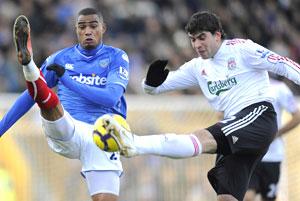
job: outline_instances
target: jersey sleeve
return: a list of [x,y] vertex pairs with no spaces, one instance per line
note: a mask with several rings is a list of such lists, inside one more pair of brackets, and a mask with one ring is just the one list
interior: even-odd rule
[[196,61],[195,59],[191,60],[192,61],[187,62],[181,66],[180,66],[178,70],[172,71],[169,74],[166,80],[159,86],[152,90],[150,94],[157,94],[176,90],[189,89],[187,88],[193,87],[198,85],[198,81],[197,81],[195,69]]
[[270,50],[259,45],[250,40],[247,40],[241,51],[242,57],[245,63],[250,65],[248,66],[257,69],[265,70],[270,71],[277,74],[285,77],[289,79],[299,85],[300,85],[300,65],[294,61],[286,57],[281,56],[275,53]]
[[13,105],[0,121],[0,137],[18,120],[26,113],[30,110],[30,109],[35,103],[34,101],[29,94],[27,90],[21,94]]
[[57,56],[59,52],[57,53],[52,55],[47,58],[42,65],[40,69],[44,76],[46,81],[49,88],[52,88],[56,86],[58,82],[58,78],[54,71],[49,71],[45,68],[48,66],[55,63],[60,64],[59,60],[58,62],[57,60]]
[[280,98],[278,100],[283,108],[290,113],[295,113],[298,109],[297,102],[292,92],[289,88],[289,87],[282,83],[280,87],[276,90],[280,90]]
[[94,103],[105,106],[106,107],[113,107],[124,93],[124,91],[123,87],[118,84],[112,84],[108,85],[104,88],[99,88],[87,85],[77,82],[70,78],[69,74],[66,72],[60,79],[61,83],[68,88]]
[[112,62],[111,66],[110,67],[110,71],[107,77],[107,85],[113,84],[117,84],[122,86],[124,90],[125,91],[129,81],[129,59],[127,55],[124,51],[120,50],[115,54],[113,58],[111,58]]

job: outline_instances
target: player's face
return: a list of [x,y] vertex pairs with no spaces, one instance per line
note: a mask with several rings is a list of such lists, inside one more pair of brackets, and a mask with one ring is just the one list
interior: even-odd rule
[[221,44],[221,33],[219,32],[214,33],[216,34],[211,34],[211,33],[207,31],[203,31],[193,35],[189,33],[188,34],[189,37],[193,48],[200,57],[204,59],[212,58],[215,55],[219,48]]
[[105,32],[105,26],[103,22],[97,15],[93,14],[94,15],[80,15],[78,18],[76,26],[76,31],[79,43],[84,49],[92,49],[94,48],[102,42],[103,33]]

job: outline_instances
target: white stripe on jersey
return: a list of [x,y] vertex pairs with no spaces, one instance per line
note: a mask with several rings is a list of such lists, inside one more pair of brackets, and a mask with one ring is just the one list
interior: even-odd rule
[[294,70],[293,73],[297,73],[300,74],[300,68],[299,64],[290,59],[286,57],[281,57],[281,60],[280,58],[279,63],[282,63],[286,65],[286,67],[289,67],[293,69]]
[[226,136],[237,130],[238,130],[248,125],[257,119],[262,113],[268,109],[268,107],[263,105],[262,105],[257,108],[256,108],[246,116],[243,118],[226,126],[222,128],[222,130],[225,135]]

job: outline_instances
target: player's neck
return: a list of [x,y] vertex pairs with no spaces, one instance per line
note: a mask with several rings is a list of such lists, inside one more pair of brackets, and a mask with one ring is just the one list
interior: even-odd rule
[[100,43],[99,45],[92,49],[87,49],[83,48],[79,43],[78,48],[78,49],[80,52],[86,56],[90,56],[94,55],[103,47],[103,43]]
[[219,53],[224,40],[221,40],[218,44],[217,43],[216,50],[213,56],[211,57],[214,58],[219,54],[217,53]]

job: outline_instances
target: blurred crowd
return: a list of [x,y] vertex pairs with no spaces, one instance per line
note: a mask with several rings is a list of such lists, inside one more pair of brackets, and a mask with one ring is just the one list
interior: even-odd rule
[[[12,34],[13,20],[20,14],[28,15],[31,25],[34,56],[36,62],[39,66],[47,56],[59,49],[70,46],[77,41],[74,28],[77,12],[83,8],[91,6],[97,8],[102,12],[107,27],[107,31],[104,37],[104,43],[124,49],[128,53],[131,64],[131,78],[128,93],[141,93],[140,83],[150,62],[158,58],[169,58],[169,68],[175,68],[195,56],[185,32],[184,27],[190,16],[198,10],[210,10],[218,14],[221,18],[227,37],[249,38],[258,43],[284,56],[287,56],[300,63],[300,12],[300,1],[296,0],[199,0],[187,0],[183,1],[173,0],[47,0],[0,0],[0,92],[19,92],[25,89],[21,68],[17,63],[15,50],[13,44]],[[300,95],[300,89],[292,83],[288,82],[295,94]],[[185,93],[193,93],[186,90]]]

